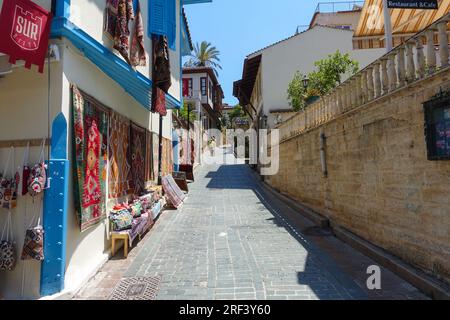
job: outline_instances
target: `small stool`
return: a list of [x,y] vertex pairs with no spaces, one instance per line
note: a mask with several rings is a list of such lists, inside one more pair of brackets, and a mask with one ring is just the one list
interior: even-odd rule
[[112,254],[113,257],[116,253],[116,240],[123,240],[124,242],[124,257],[127,258],[129,247],[129,235],[127,231],[124,231],[120,232],[111,232],[112,250],[111,248]]

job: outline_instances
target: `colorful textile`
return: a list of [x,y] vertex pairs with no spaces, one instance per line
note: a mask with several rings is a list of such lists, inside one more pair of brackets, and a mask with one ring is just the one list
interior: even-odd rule
[[159,138],[158,134],[154,133],[153,134],[153,138],[152,140],[154,153],[153,162],[153,168],[155,182],[158,178],[159,174],[158,169],[159,171]]
[[153,143],[152,134],[150,131],[146,131],[146,142],[145,144],[146,148],[146,152],[145,163],[146,161],[145,168],[145,181],[147,182],[151,181],[155,179],[155,177],[153,169],[153,159],[155,156],[155,150],[153,146]]
[[167,139],[163,137],[162,164],[162,175],[164,176],[172,173],[173,171],[173,148],[171,140]]
[[124,117],[115,112],[111,112],[109,124],[109,198],[112,199],[120,198],[128,195],[133,192],[132,185],[131,160],[130,129],[130,121]]
[[26,233],[22,252],[21,257],[22,260],[32,260],[43,261],[44,259],[43,241],[44,235],[44,231],[42,226],[37,226],[34,228],[26,229]]
[[158,113],[162,116],[166,116],[167,114],[166,103],[166,99],[164,91],[163,91],[159,88],[155,86],[153,89],[152,102],[152,111],[156,113]]
[[126,210],[119,210],[121,211],[114,212],[114,211],[110,213],[109,217],[112,224],[112,227],[113,231],[121,231],[131,229],[133,224],[133,217],[130,211]]
[[185,199],[185,195],[178,186],[171,175],[167,175],[162,178],[162,185],[170,203],[176,208],[179,208]]
[[[17,196],[18,186],[20,182],[20,174],[14,170],[15,160],[15,151],[13,147],[11,147],[9,152],[8,159],[6,163],[4,171],[0,173],[0,204],[1,208],[8,209],[14,209],[17,205]],[[7,171],[11,172],[10,173],[10,177],[7,177]]]
[[143,128],[133,123],[132,122],[131,129],[131,154],[132,164],[131,168],[133,180],[134,192],[135,195],[140,195],[144,193],[145,189],[145,166],[146,162],[145,158],[146,154],[146,149],[145,145],[146,137],[146,130]]
[[153,83],[156,88],[159,88],[166,93],[167,93],[172,84],[171,80],[170,59],[168,43],[166,36],[158,35],[152,35],[153,61],[153,70],[152,77]]
[[146,66],[147,62],[146,58],[146,54],[144,44],[144,28],[142,16],[140,8],[140,4],[139,0],[137,2],[136,17],[133,35],[132,36],[132,40],[130,56],[131,66]]
[[125,60],[130,64],[129,53],[129,41],[130,31],[128,26],[130,21],[134,19],[133,0],[107,0],[106,7],[106,13],[105,30],[110,37],[114,40],[114,49],[118,50]]
[[74,86],[72,87],[73,105],[74,162],[74,179],[75,207],[77,211],[80,228],[82,231],[104,219],[106,215],[105,208],[105,186],[108,143],[107,135],[109,110]]

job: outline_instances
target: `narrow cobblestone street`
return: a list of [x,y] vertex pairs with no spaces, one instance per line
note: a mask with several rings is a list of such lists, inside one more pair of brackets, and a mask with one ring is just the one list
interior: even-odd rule
[[[302,230],[312,224],[305,219],[300,225],[292,225],[283,215],[290,209],[265,192],[249,167],[243,164],[225,165],[205,164],[196,171],[196,182],[190,185],[189,197],[180,210],[164,212],[154,227],[134,250],[138,251],[132,259],[131,265],[116,258],[107,263],[101,272],[78,294],[77,299],[104,299],[108,296],[120,276],[163,276],[157,299],[186,299],[190,300],[213,299],[374,299],[416,299],[425,298],[419,291],[387,270],[382,269],[382,290],[369,291],[365,287],[367,266],[375,263],[338,240],[332,236],[310,237],[303,235]],[[224,157],[233,157],[230,153]]]

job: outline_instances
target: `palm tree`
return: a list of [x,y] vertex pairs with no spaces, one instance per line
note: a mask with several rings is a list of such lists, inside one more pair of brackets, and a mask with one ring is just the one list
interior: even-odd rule
[[211,67],[214,71],[217,76],[218,74],[217,69],[222,69],[219,63],[220,61],[219,57],[220,53],[212,44],[206,41],[202,41],[200,45],[197,42],[194,48],[194,53],[190,55],[191,58],[185,64],[186,67],[191,67],[195,66],[202,67]]

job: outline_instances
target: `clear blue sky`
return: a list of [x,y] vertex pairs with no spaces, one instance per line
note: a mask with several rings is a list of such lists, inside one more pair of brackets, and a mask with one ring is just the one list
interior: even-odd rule
[[242,75],[243,61],[247,55],[270,44],[293,35],[298,25],[308,25],[319,0],[214,0],[212,3],[189,5],[185,6],[192,38],[194,44],[206,40],[215,45],[221,54],[221,64],[223,69],[219,75],[219,80],[224,90],[226,102],[233,105],[238,102],[232,95],[232,86],[233,82],[240,79]]

